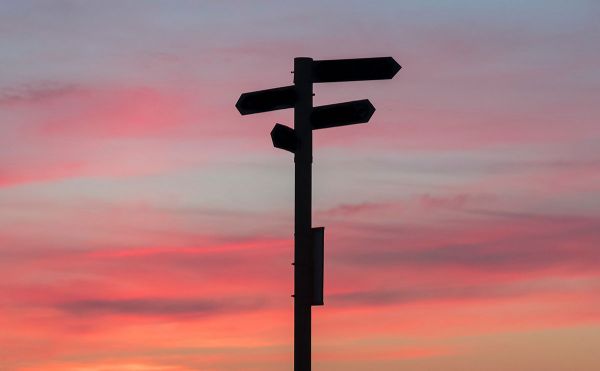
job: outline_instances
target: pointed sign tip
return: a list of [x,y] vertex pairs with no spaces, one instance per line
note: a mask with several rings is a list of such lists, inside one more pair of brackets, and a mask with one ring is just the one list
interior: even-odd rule
[[244,95],[245,94],[241,94],[238,100],[235,105],[236,108],[241,115],[245,115],[245,111],[242,104],[242,98]]
[[372,116],[376,110],[375,106],[368,99],[364,99],[364,107],[362,110],[361,115],[365,123],[369,122]]
[[372,115],[373,115],[376,110],[375,106],[369,101],[371,100],[366,100],[367,102],[367,109],[369,120]]
[[402,66],[392,57],[388,57],[390,58],[390,62],[392,74],[392,79],[402,68]]

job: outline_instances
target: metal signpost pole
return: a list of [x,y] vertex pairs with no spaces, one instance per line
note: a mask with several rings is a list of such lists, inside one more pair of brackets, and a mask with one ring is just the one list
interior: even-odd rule
[[297,99],[294,110],[294,128],[298,141],[298,147],[295,153],[295,227],[294,250],[294,371],[310,371],[311,367],[311,294],[312,282],[311,268],[312,246],[311,221],[312,203],[311,195],[312,185],[312,129],[310,121],[313,102],[312,80],[311,71],[313,59],[309,58],[294,58],[294,85],[296,89]]

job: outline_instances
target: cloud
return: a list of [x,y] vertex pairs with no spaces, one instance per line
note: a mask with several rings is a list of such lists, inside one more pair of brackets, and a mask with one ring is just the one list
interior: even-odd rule
[[[368,223],[351,222],[345,227],[354,232],[354,236],[335,243],[346,245],[344,251],[335,251],[335,258],[347,264],[358,265],[373,269],[388,268],[392,266],[425,270],[448,269],[459,269],[483,272],[515,272],[542,271],[548,269],[559,269],[592,271],[596,269],[595,263],[600,257],[600,251],[597,247],[600,240],[600,218],[588,217],[485,210],[465,210],[465,215],[476,215],[465,218],[457,218],[454,223],[441,227],[436,223],[426,226],[414,226],[398,223],[396,227],[388,222],[386,228]],[[376,249],[364,249],[373,244],[374,235],[379,239]]]
[[[81,247],[67,248],[16,247],[0,249],[0,269],[5,275],[0,287],[10,308],[57,308],[66,313],[113,314],[139,311],[141,315],[169,315],[205,314],[234,311],[242,312],[255,310],[267,306],[267,301],[277,297],[285,299],[290,281],[280,279],[290,271],[289,249],[293,244],[289,241],[259,239],[235,243],[209,242],[210,236],[205,236],[206,243],[195,246],[179,246],[175,243],[171,246],[82,249]],[[250,296],[263,299],[249,300]],[[165,292],[172,296],[164,299]],[[202,298],[197,298],[198,293],[202,293]]]
[[120,299],[116,300],[102,299],[90,299],[69,301],[61,303],[55,304],[55,307],[69,314],[78,316],[95,315],[121,315],[144,316],[169,316],[192,315],[212,315],[235,312],[256,310],[264,307],[265,302],[259,299],[245,300],[236,299],[232,300],[185,299],[147,298],[141,299]]
[[383,203],[361,202],[363,203],[349,204],[342,204],[326,210],[318,211],[324,216],[348,216],[367,213],[371,211],[377,211],[384,208],[389,208],[393,205]]
[[544,293],[558,294],[573,293],[578,289],[576,284],[567,285],[564,281],[552,280],[548,282],[542,281],[531,281],[511,283],[478,285],[474,283],[468,286],[439,284],[434,287],[412,287],[395,290],[379,290],[375,288],[369,291],[355,291],[333,294],[329,297],[332,303],[347,305],[367,305],[372,306],[414,303],[433,301],[454,301],[507,299],[530,295],[538,295]]
[[67,84],[52,82],[43,82],[36,84],[27,84],[15,87],[3,89],[0,93],[0,107],[7,107],[31,105],[37,105],[50,102],[59,99],[64,99],[86,93],[87,90],[76,84]]
[[[187,166],[191,163],[197,164],[200,157],[195,149],[182,143],[190,136],[181,132],[191,122],[198,119],[201,110],[191,105],[184,95],[168,88],[129,84],[99,84],[93,85],[52,82],[41,82],[20,85],[0,92],[0,100],[3,142],[0,152],[0,187],[86,176],[105,177],[152,174]],[[173,145],[173,137],[179,138],[177,146]],[[190,152],[196,153],[195,158]]]
[[74,161],[67,161],[48,166],[43,164],[36,165],[21,163],[18,166],[4,167],[0,173],[0,187],[5,187],[12,186],[34,182],[39,182],[52,181],[71,177],[87,173],[86,169],[87,167],[84,161],[72,160]]
[[362,264],[371,268],[387,266],[408,267],[432,270],[438,268],[457,268],[474,270],[486,272],[491,270],[500,272],[531,271],[554,268],[585,269],[594,269],[596,260],[600,259],[600,252],[593,243],[600,237],[591,235],[585,244],[570,249],[567,245],[568,238],[561,241],[552,241],[552,237],[542,240],[538,238],[515,238],[510,241],[491,243],[449,245],[410,250],[388,248],[382,249],[372,249],[362,252],[347,253],[338,257],[347,263]]
[[459,194],[448,197],[433,196],[429,194],[425,194],[419,197],[419,201],[423,207],[427,209],[430,208],[435,209],[439,208],[456,209],[462,209],[470,200],[469,195],[465,194]]
[[39,107],[31,129],[45,135],[72,136],[76,137],[83,136],[118,138],[119,137],[149,137],[166,134],[181,126],[184,120],[181,110],[183,105],[180,99],[171,92],[167,93],[156,88],[143,86],[115,86],[109,87],[95,86],[77,90],[70,94],[64,94],[51,102],[44,100],[38,102],[47,104],[43,107]]

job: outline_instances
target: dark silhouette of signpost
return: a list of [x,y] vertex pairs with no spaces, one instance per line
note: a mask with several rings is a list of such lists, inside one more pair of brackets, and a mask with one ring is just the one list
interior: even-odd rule
[[368,122],[375,110],[369,100],[363,100],[313,107],[313,83],[391,79],[402,67],[391,57],[331,60],[316,60],[302,57],[294,59],[294,85],[242,94],[236,104],[236,109],[243,115],[252,114],[294,107],[294,129],[277,123],[271,132],[271,136],[274,146],[294,153],[295,171],[294,288],[294,360],[294,371],[311,371],[311,306],[323,305],[323,285],[324,227],[312,228],[312,134],[313,130]]

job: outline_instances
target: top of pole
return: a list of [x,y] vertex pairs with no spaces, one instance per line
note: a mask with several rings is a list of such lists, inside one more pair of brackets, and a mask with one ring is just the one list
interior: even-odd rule
[[[303,65],[310,66],[310,70],[312,70],[313,59],[309,57],[295,57],[294,60],[294,83],[296,84],[298,83],[297,78],[298,74],[296,70],[298,69],[298,66]],[[303,76],[304,78],[308,78],[311,83],[312,83],[312,74],[311,72],[309,76]]]

